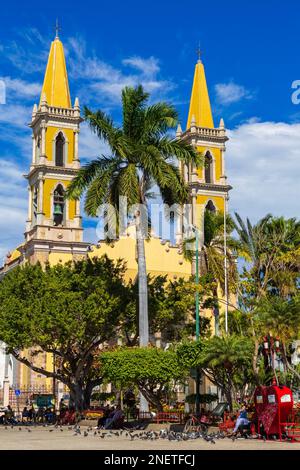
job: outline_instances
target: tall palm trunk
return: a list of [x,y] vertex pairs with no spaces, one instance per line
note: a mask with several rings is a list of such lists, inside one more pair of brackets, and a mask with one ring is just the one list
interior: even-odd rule
[[[147,347],[149,342],[149,331],[148,308],[148,298],[147,279],[146,260],[145,253],[144,238],[142,234],[139,217],[136,217],[136,247],[137,251],[138,273],[138,280],[139,302],[139,343],[140,347]],[[146,398],[140,390],[140,412],[149,412],[149,406],[148,402]]]
[[139,343],[141,347],[147,347],[149,342],[149,333],[148,310],[148,300],[147,277],[146,262],[144,240],[141,230],[139,222],[137,222],[136,230],[137,240],[137,249],[138,271],[138,280],[139,302]]

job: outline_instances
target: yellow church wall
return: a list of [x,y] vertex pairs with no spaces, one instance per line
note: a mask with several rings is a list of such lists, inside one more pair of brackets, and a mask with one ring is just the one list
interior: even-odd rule
[[197,204],[206,206],[209,200],[212,200],[215,204],[217,208],[218,211],[224,212],[224,197],[220,196],[200,195],[198,195],[197,198]]
[[[216,182],[217,182],[221,179],[222,173],[222,154],[220,149],[211,147],[204,147],[200,146],[196,148],[201,154],[205,155],[208,150],[211,154],[213,158],[214,163],[214,167]],[[199,168],[198,171],[199,178],[203,179],[204,178],[204,174],[205,168],[203,167],[204,168]]]
[[[151,276],[167,275],[169,279],[174,279],[174,276],[188,278],[191,274],[191,264],[185,260],[184,260],[182,255],[178,254],[178,248],[169,247],[168,242],[163,246],[158,238],[152,238],[149,242],[145,241],[145,250],[147,271]],[[125,277],[126,280],[134,280],[137,274],[136,247],[135,239],[130,237],[125,237],[115,242],[113,246],[108,244],[102,243],[100,248],[96,248],[88,254],[92,258],[96,256],[100,257],[105,254],[113,260],[122,259],[126,262],[127,267]]]
[[[55,179],[50,179],[46,178],[44,182],[44,195],[43,193],[44,203],[43,207],[44,213],[46,218],[50,219],[52,214],[51,213],[51,205],[52,199],[51,197],[55,188],[57,184],[62,183],[66,187],[68,186],[69,182],[64,180],[63,181]],[[69,219],[74,219],[75,215],[76,205],[76,201],[74,200],[69,200],[67,202],[69,209]]]
[[56,253],[54,252],[49,254],[49,264],[52,266],[54,266],[60,263],[64,264],[70,261],[72,261],[73,257],[72,254],[66,253]]
[[53,161],[54,157],[53,152],[53,141],[58,133],[61,131],[64,135],[68,141],[68,158],[67,162],[71,164],[74,158],[74,133],[72,129],[66,129],[62,127],[55,127],[49,126],[47,127],[46,138],[46,152],[47,158],[51,161]]

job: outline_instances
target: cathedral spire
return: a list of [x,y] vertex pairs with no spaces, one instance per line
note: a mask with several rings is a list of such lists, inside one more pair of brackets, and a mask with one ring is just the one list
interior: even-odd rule
[[209,96],[207,86],[204,66],[201,60],[200,55],[200,47],[198,53],[198,61],[195,67],[194,79],[190,103],[187,127],[188,130],[191,126],[192,119],[197,127],[214,128],[214,124],[212,114]]
[[59,28],[57,23],[56,28],[56,36],[54,41],[52,42],[47,65],[41,96],[40,105],[44,94],[47,98],[47,105],[52,106],[66,108],[71,108],[71,104],[67,72],[63,46],[58,36],[58,32]]

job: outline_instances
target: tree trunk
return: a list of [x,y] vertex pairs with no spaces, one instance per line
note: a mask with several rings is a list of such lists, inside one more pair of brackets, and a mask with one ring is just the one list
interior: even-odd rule
[[94,386],[91,382],[88,382],[86,385],[86,386],[83,391],[83,403],[84,409],[88,409],[90,406],[91,396]]
[[286,349],[285,343],[283,342],[282,341],[283,349],[283,355],[282,355],[284,363],[287,369],[291,372],[300,380],[300,374],[292,367],[287,358]]
[[[144,239],[141,228],[140,214],[136,214],[136,245],[137,251],[138,273],[138,280],[139,302],[139,343],[140,347],[147,347],[149,343],[149,331],[148,308],[148,299],[147,278],[146,261],[145,252]],[[149,406],[147,400],[140,391],[140,411],[145,412],[149,412]]]
[[220,329],[220,315],[218,299],[218,294],[217,289],[214,289],[213,294],[214,298],[216,302],[216,306],[213,308],[215,321],[215,336],[220,336],[220,332],[219,327]]
[[148,301],[147,278],[146,262],[145,253],[144,238],[143,238],[139,220],[137,222],[136,226],[137,246],[138,272],[138,280],[139,302],[139,343],[140,347],[147,347],[149,342],[149,335],[148,312]]
[[84,407],[84,390],[83,386],[79,383],[74,383],[70,388],[70,401],[77,411],[83,411]]
[[[160,400],[155,393],[153,393],[146,388],[141,386],[139,386],[139,390],[142,395],[143,393],[143,395],[147,401],[148,401],[156,408],[158,412],[162,412],[163,410],[163,406]],[[144,411],[146,410],[141,410]]]

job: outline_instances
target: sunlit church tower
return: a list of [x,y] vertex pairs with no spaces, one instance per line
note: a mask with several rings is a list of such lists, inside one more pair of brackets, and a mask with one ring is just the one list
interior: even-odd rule
[[227,180],[225,166],[225,144],[228,139],[222,118],[218,128],[215,127],[211,108],[209,95],[206,80],[204,65],[199,57],[195,70],[190,103],[186,131],[182,132],[180,125],[177,131],[177,137],[190,143],[205,157],[205,163],[204,167],[200,169],[190,165],[182,165],[181,169],[184,175],[184,179],[188,183],[190,190],[190,202],[192,209],[189,214],[189,223],[198,227],[203,237],[203,214],[205,209],[216,211],[227,212],[228,193],[232,188],[227,184]]
[[[76,174],[80,166],[78,150],[78,139],[81,121],[78,97],[72,108],[63,46],[57,35],[51,45],[39,105],[34,105],[30,126],[32,130],[32,160],[29,172],[26,176],[28,183],[28,216],[26,224],[24,243],[7,256],[5,264],[0,273],[0,277],[16,266],[25,262],[33,264],[37,262],[44,263],[48,262],[52,265],[86,257],[89,244],[83,242],[83,231],[81,220],[79,201],[65,199],[64,194],[67,187]],[[15,364],[14,375],[14,383],[21,387],[34,386],[51,386],[51,380],[37,374],[22,364]],[[34,360],[39,366],[49,370],[53,369],[53,357],[49,354],[41,354]],[[26,357],[30,357],[30,349],[23,352]]]
[[51,264],[81,257],[86,254],[87,244],[83,242],[83,230],[81,224],[80,208],[79,201],[64,199],[64,194],[68,185],[78,170],[80,165],[78,151],[78,138],[81,119],[78,98],[72,108],[63,46],[57,35],[51,46],[41,94],[39,106],[34,105],[30,126],[32,130],[32,163],[27,177],[29,185],[28,216],[25,235],[25,243],[22,249],[23,257],[32,263],[49,261]]

